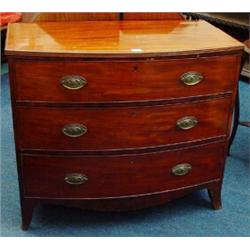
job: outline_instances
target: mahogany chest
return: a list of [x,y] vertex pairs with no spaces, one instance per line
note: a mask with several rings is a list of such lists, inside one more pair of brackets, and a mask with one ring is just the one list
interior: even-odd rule
[[50,203],[81,207],[87,209],[117,211],[135,209],[161,204],[195,190],[207,188],[214,209],[221,208],[221,192],[224,168],[241,59],[243,45],[204,21],[189,22],[183,21],[88,21],[75,23],[49,23],[11,24],[8,28],[6,51],[9,63],[14,129],[20,190],[22,218],[22,228],[26,231],[31,221],[33,209],[39,204]]

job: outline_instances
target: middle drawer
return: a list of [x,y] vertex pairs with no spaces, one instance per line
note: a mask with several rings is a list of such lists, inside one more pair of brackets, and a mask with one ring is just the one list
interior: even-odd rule
[[227,134],[227,121],[231,97],[212,99],[212,100],[161,106],[110,108],[61,108],[29,107],[18,107],[16,112],[19,126],[17,129],[17,142],[20,149],[73,150],[92,150],[115,149],[146,147],[150,147],[183,142],[223,135]]

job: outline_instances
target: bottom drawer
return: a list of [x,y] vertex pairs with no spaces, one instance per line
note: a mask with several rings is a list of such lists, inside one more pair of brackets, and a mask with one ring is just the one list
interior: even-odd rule
[[180,188],[194,185],[214,179],[221,178],[222,174],[224,158],[224,143],[215,143],[205,145],[176,150],[133,155],[91,156],[56,156],[22,155],[22,165],[21,169],[22,173],[24,193],[25,197],[77,198],[102,198],[134,195],[151,193]]

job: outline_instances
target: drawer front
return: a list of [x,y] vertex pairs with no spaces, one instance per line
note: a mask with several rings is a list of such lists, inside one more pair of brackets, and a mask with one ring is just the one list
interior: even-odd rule
[[19,149],[71,150],[93,150],[116,149],[146,147],[150,147],[202,139],[224,135],[227,133],[227,121],[231,98],[226,98],[212,99],[207,101],[161,106],[118,108],[60,108],[28,107],[18,107],[16,113],[19,126],[17,128],[17,141]]
[[[131,101],[162,100],[170,98],[174,98],[212,94],[222,92],[231,91],[234,85],[237,60],[237,56],[221,56],[204,58],[161,61],[142,61],[126,62],[122,61],[118,62],[104,61],[95,62],[53,61],[17,61],[15,65],[17,96],[17,101],[69,102],[96,102]],[[192,74],[194,73],[184,74],[188,72],[195,72],[199,74]]]
[[174,189],[195,185],[215,179],[221,178],[224,155],[224,143],[218,143],[216,144],[210,144],[192,148],[173,151],[168,151],[137,155],[111,156],[73,156],[69,157],[63,156],[42,156],[22,155],[22,174],[25,196],[47,197],[70,198],[88,198],[111,197],[142,194]]

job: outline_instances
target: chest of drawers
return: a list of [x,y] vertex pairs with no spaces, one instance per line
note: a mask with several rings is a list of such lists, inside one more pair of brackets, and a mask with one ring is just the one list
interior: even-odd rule
[[242,45],[224,33],[203,21],[196,22],[174,21],[94,21],[90,22],[66,23],[9,24],[6,47],[9,64],[13,116],[22,213],[22,229],[27,229],[31,221],[33,210],[38,204],[49,203],[81,207],[87,209],[117,211],[141,208],[161,204],[198,189],[207,188],[213,207],[217,210],[221,205],[221,191],[224,167],[230,130],[242,50]]

